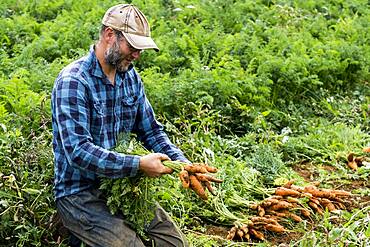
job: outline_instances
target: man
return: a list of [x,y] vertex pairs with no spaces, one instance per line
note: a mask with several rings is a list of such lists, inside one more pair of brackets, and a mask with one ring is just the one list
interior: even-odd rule
[[[136,175],[140,171],[150,177],[156,177],[173,172],[170,168],[163,166],[162,161],[170,159],[189,162],[180,150],[170,142],[161,125],[155,120],[153,110],[145,95],[142,81],[131,63],[139,58],[144,49],[160,50],[150,36],[150,30],[146,17],[135,6],[128,4],[120,4],[109,9],[103,18],[99,41],[90,48],[89,54],[64,68],[56,79],[52,94],[53,144],[55,167],[55,193],[57,209],[64,224],[74,236],[90,246],[144,246],[143,242],[121,217],[110,214],[98,188],[99,177],[119,178]],[[187,242],[163,209],[159,207],[148,233],[156,246],[186,246]],[[150,149],[156,152],[145,156],[126,155],[110,151],[116,145],[118,133],[133,133]]]

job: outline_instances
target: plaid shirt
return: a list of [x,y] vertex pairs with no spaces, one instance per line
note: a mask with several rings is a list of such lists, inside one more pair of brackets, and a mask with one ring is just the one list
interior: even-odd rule
[[62,70],[57,78],[53,89],[51,102],[52,110],[53,144],[55,168],[54,192],[57,199],[98,185],[99,177],[119,178],[129,176],[135,176],[138,172],[140,156],[122,154],[109,150],[115,147],[118,134],[123,132],[128,133],[132,132],[137,134],[139,140],[144,142],[145,146],[155,152],[165,153],[173,160],[188,161],[180,150],[170,142],[160,123],[156,121],[153,110],[144,92],[143,83],[132,65],[126,73],[116,73],[115,85],[111,84],[103,72],[94,52],[94,47],[92,46],[88,55],[74,62]]

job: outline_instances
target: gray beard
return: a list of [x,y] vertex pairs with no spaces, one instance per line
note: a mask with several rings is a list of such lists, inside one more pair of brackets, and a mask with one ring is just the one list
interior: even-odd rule
[[113,45],[112,47],[108,48],[106,52],[105,53],[104,59],[107,64],[113,67],[115,67],[118,72],[123,72],[127,71],[128,67],[128,66],[122,64],[122,60],[123,61],[125,56],[120,50],[118,42],[116,41]]

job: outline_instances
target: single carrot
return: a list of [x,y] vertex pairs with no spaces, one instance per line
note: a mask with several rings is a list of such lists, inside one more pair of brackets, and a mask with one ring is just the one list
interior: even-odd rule
[[258,224],[256,223],[261,222],[268,224],[278,224],[278,223],[275,219],[271,218],[261,217],[254,216],[256,217],[252,217],[251,220],[252,222],[253,220],[254,224]]
[[204,166],[189,164],[187,165],[185,165],[184,168],[186,170],[190,173],[206,173],[208,172],[206,168]]
[[348,154],[347,159],[350,163],[351,162],[354,160],[354,152],[353,154],[352,152]]
[[292,185],[291,185],[290,189],[297,191],[302,193],[304,190],[304,188],[300,186]]
[[279,203],[275,204],[274,204],[270,207],[268,208],[275,211],[278,211],[284,209],[292,208],[294,206],[290,203],[285,201],[280,201]]
[[295,190],[282,187],[277,187],[275,191],[275,195],[286,196],[290,196],[297,197],[301,195],[301,193],[299,193],[299,192]]
[[299,204],[300,203],[299,199],[291,197],[288,197],[284,199],[286,201],[290,203],[298,203]]
[[223,180],[218,179],[212,176],[207,175],[205,174],[199,173],[195,173],[196,176],[198,180],[203,182],[208,181],[219,183],[223,182]]
[[193,163],[193,165],[201,166],[205,167],[208,172],[213,173],[215,173],[219,170],[215,167],[209,166],[208,164],[200,163]]
[[244,233],[244,238],[248,240],[250,239],[249,232],[248,234],[249,229],[248,231],[248,226],[247,225],[243,225],[240,227],[240,231],[241,229]]
[[352,196],[352,194],[350,192],[342,190],[333,190],[335,195],[340,197],[344,196],[342,197],[348,196]]
[[193,175],[191,175],[189,176],[190,180],[190,186],[198,196],[204,200],[207,200],[208,198],[206,193],[200,181]]
[[204,181],[206,182],[203,182],[210,193],[214,196],[216,196],[216,194],[212,186],[211,187],[211,183],[208,181]]
[[305,217],[308,218],[310,215],[310,211],[306,209],[302,209],[304,208],[300,209],[301,214]]
[[179,174],[180,179],[182,183],[182,186],[185,188],[189,188],[190,182],[189,175],[187,171],[186,170],[182,170]]
[[231,228],[229,232],[228,230],[228,234],[226,238],[226,239],[231,240],[234,238],[237,231],[237,229],[235,226]]
[[309,201],[308,204],[311,208],[321,215],[323,215],[323,212],[321,208],[315,203],[311,201]]
[[267,224],[266,226],[265,224],[265,229],[270,231],[280,233],[285,232],[285,230],[283,226],[279,225],[271,224]]
[[310,200],[308,201],[311,201],[318,205],[320,204],[319,200],[317,198],[313,197],[308,199]]
[[323,207],[328,209],[330,213],[331,212],[336,210],[336,208],[332,202],[328,199],[324,198],[321,198],[320,203]]
[[365,152],[369,153],[370,151],[370,145],[369,147],[365,147],[363,148],[363,152]]
[[289,213],[289,217],[295,221],[297,222],[301,222],[304,220],[302,218],[297,215],[293,213]]
[[244,233],[245,232],[240,229],[237,230],[237,234],[241,240],[242,238],[243,240]]
[[290,189],[293,184],[296,180],[297,179],[293,179],[291,180],[289,180],[285,185],[284,183],[283,187]]
[[263,217],[265,215],[265,211],[263,207],[259,206],[257,208],[258,215],[261,217]]
[[354,161],[349,161],[347,164],[347,166],[353,170],[357,170],[358,168],[358,166],[356,162]]
[[265,240],[264,234],[263,233],[258,231],[253,228],[249,228],[249,233],[258,239],[263,241],[264,240]]
[[273,205],[271,204],[276,204],[280,202],[278,199],[270,198],[268,198],[264,200],[261,204],[263,207],[267,207]]

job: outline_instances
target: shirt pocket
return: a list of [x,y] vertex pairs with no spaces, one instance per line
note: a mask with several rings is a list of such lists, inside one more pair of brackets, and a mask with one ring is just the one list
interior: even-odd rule
[[101,135],[104,131],[105,127],[107,123],[106,109],[105,104],[97,100],[94,100],[93,103],[93,107],[91,115],[91,120],[90,118],[91,124],[91,133],[95,140],[95,137]]
[[138,97],[136,96],[130,96],[122,99],[121,106],[121,108],[122,106],[120,119],[122,124],[122,128],[127,132],[131,132],[134,126],[137,114],[138,106]]

